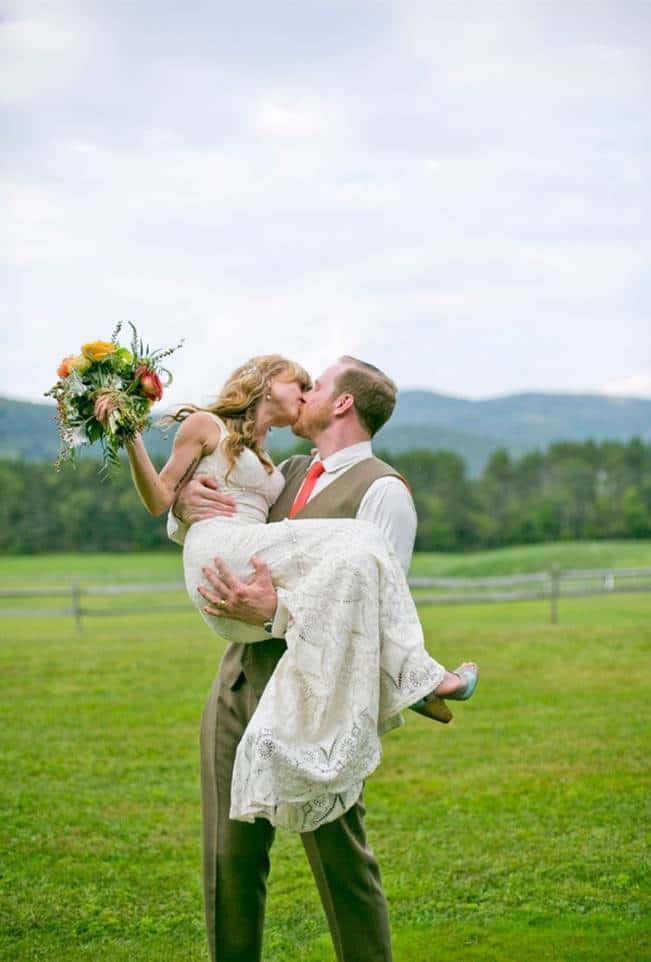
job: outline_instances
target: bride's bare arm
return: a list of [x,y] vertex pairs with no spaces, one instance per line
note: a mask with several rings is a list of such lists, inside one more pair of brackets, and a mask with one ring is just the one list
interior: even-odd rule
[[203,412],[196,412],[182,422],[176,434],[171,455],[159,474],[150,458],[140,435],[127,448],[133,481],[144,505],[152,515],[159,515],[168,510],[176,499],[182,487],[192,476],[202,457],[214,450],[219,440],[220,432],[219,427],[211,417]]

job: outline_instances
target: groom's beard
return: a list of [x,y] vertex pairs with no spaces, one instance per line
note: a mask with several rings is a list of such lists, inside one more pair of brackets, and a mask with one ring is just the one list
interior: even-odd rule
[[306,432],[305,428],[301,426],[300,422],[297,421],[291,426],[291,430],[294,435],[300,438],[311,440],[310,436]]
[[296,422],[291,427],[292,432],[297,436],[305,439],[312,440],[320,433],[328,428],[332,422],[332,412],[329,404],[319,408],[310,410],[303,407]]

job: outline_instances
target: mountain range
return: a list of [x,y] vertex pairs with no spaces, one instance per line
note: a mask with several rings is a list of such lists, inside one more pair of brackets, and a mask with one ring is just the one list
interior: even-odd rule
[[[651,400],[614,397],[602,395],[525,393],[481,400],[471,400],[420,390],[405,390],[400,393],[394,414],[390,421],[375,437],[375,448],[396,453],[411,449],[449,449],[465,458],[470,476],[479,474],[492,451],[502,446],[516,456],[532,449],[546,448],[555,441],[612,440],[624,441],[636,436],[651,443]],[[53,406],[49,404],[16,400],[0,397],[0,457],[33,460],[55,460],[58,448]],[[172,439],[165,439],[159,430],[153,428],[145,437],[151,455],[166,456]],[[272,451],[288,450],[296,440],[288,428],[271,432],[269,446]]]

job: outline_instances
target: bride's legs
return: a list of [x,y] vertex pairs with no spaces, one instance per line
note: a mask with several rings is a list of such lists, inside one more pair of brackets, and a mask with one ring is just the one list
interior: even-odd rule
[[[438,666],[442,676],[437,686],[418,701],[409,706],[418,712],[445,722],[453,717],[441,699],[448,697],[453,700],[464,700],[471,697],[477,682],[479,667],[474,661],[463,662],[454,672],[445,670],[442,666]],[[394,572],[402,583],[415,619],[418,623],[420,639],[420,647],[423,653],[427,657],[420,623],[406,578],[402,577],[402,570],[393,554],[385,549],[388,547],[380,535],[379,544],[371,539],[372,552],[382,558],[382,548],[386,551],[384,561]],[[433,701],[439,704],[431,706],[429,710],[423,711],[423,705]],[[382,607],[382,588],[380,598],[380,607]],[[393,589],[390,594],[395,597]]]
[[[413,683],[412,678],[420,676],[420,693],[414,692],[413,710],[448,722],[452,716],[441,700],[445,697],[462,700],[464,691],[469,688],[469,675],[479,672],[475,662],[465,662],[454,672],[450,672],[432,659],[426,650],[420,620],[404,573],[381,533],[374,526],[364,522],[353,522],[344,541],[332,538],[330,548],[341,555],[342,568],[366,570],[377,562],[379,611],[378,615],[381,637],[381,667],[383,672],[391,678],[397,688]],[[431,690],[423,690],[423,673],[429,670]],[[436,701],[439,705],[431,705],[427,711],[422,710],[424,703]]]

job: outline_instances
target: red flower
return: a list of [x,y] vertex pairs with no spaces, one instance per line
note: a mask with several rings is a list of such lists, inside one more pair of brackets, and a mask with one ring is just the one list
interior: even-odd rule
[[143,392],[146,397],[153,401],[158,401],[162,398],[163,392],[163,385],[156,371],[149,369],[146,366],[142,365],[136,369],[135,374],[139,381]]

